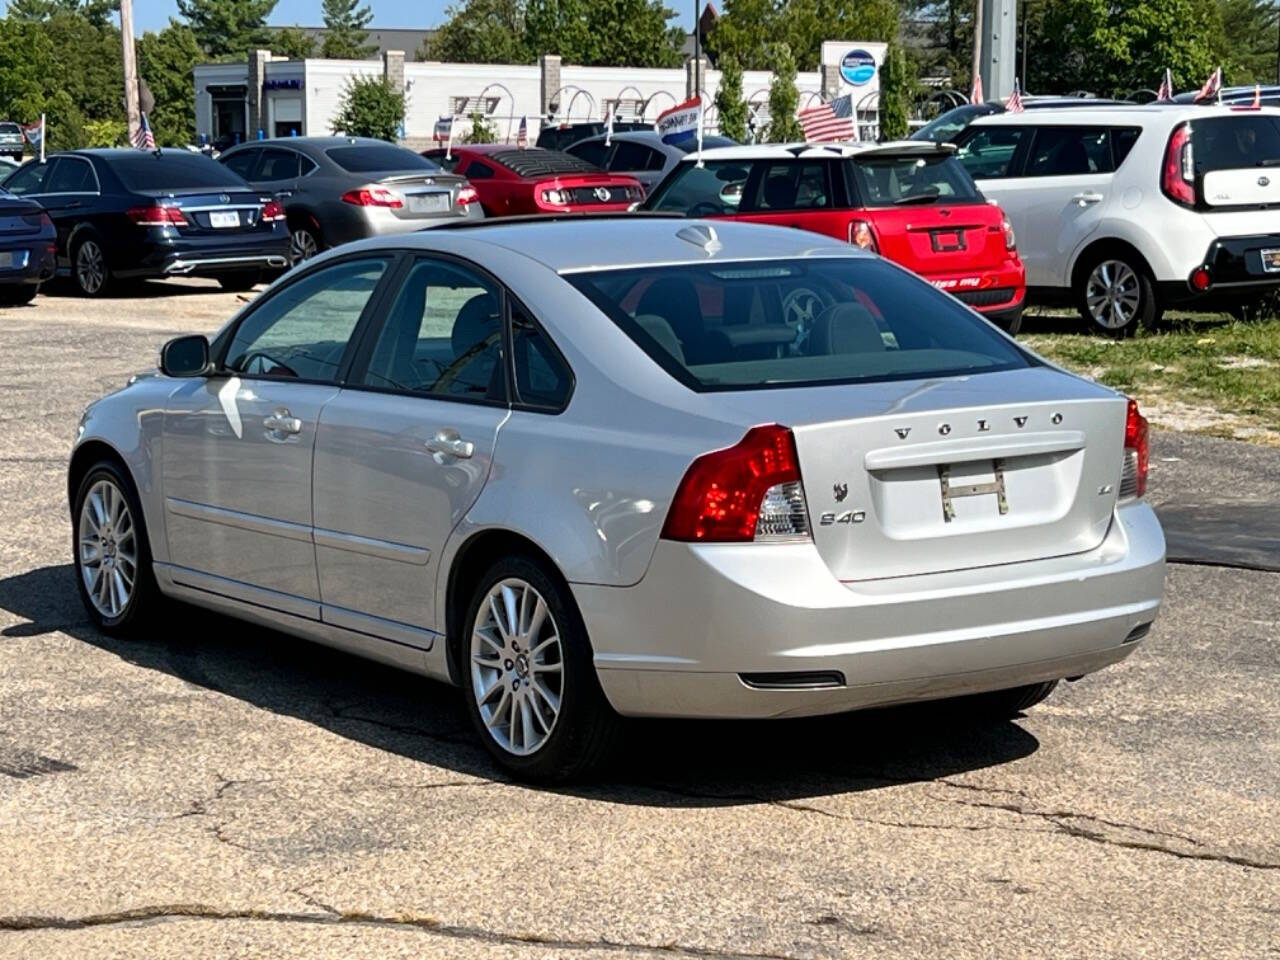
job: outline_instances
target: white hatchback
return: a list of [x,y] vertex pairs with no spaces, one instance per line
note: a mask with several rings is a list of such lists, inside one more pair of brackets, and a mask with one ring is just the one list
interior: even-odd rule
[[1144,106],[1040,111],[982,117],[956,136],[959,157],[984,193],[1004,210],[1016,230],[1030,297],[1043,301],[1069,298],[1086,320],[1113,336],[1129,336],[1137,327],[1156,323],[1165,308],[1174,305],[1248,312],[1267,294],[1280,288],[1280,169],[1280,116],[1279,109],[1155,104]]

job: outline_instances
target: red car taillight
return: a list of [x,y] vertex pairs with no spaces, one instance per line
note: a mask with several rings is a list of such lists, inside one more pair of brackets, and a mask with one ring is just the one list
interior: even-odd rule
[[849,226],[849,242],[865,250],[878,253],[878,244],[871,226],[867,220],[853,220]]
[[745,542],[809,538],[810,531],[794,438],[791,430],[775,424],[754,427],[733,447],[708,453],[695,460],[685,473],[670,508],[661,534],[666,539],[690,542]]
[[544,188],[538,187],[538,194],[544,204],[555,206],[566,206],[572,203],[572,193],[569,189],[552,187],[553,188]]
[[403,207],[403,198],[394,191],[379,186],[370,186],[363,188],[349,190],[340,197],[343,202],[359,206],[371,206],[397,209]]
[[54,227],[52,221],[47,212],[41,211],[42,212],[23,215],[22,219],[29,225],[41,228],[41,229]]
[[130,208],[125,215],[136,225],[147,227],[160,226],[187,226],[188,222],[180,208],[169,206],[157,205],[143,207]]
[[478,202],[479,198],[478,193],[474,187],[468,185],[460,188],[458,192],[456,202],[458,206],[466,206],[472,203]]
[[282,206],[276,201],[272,200],[263,205],[261,220],[264,222],[271,222],[282,221],[286,219],[286,215]]
[[1184,122],[1173,130],[1168,141],[1162,165],[1161,187],[1164,194],[1174,202],[1186,206],[1195,206],[1194,175],[1194,162],[1190,122]]
[[1005,242],[1006,250],[1011,252],[1016,250],[1016,236],[1012,225],[1007,217],[1002,217],[1001,226]]
[[1137,402],[1130,398],[1128,402],[1124,441],[1124,460],[1119,493],[1120,497],[1143,497],[1146,491],[1149,466],[1149,436],[1148,421],[1141,415]]

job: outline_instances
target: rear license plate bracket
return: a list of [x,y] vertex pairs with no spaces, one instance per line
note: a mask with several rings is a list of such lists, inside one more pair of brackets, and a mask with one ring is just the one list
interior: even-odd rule
[[28,250],[0,251],[0,270],[8,270],[25,269],[28,264],[30,252]]
[[934,230],[929,233],[933,252],[942,253],[963,251],[967,249],[965,235],[962,230]]
[[987,483],[953,484],[950,479],[950,465],[938,465],[938,473],[940,484],[944,522],[949,523],[953,521],[956,515],[953,500],[962,498],[991,495],[996,496],[1000,516],[1009,513],[1005,487],[1004,464],[1003,459],[994,459],[992,463],[994,477],[993,481]]
[[240,226],[240,219],[238,211],[214,211],[209,214],[211,227],[216,228],[234,228]]
[[407,196],[409,213],[422,213],[445,212],[449,207],[449,194],[441,192],[422,194],[411,194]]
[[1260,252],[1263,270],[1266,272],[1280,272],[1280,249],[1262,249]]

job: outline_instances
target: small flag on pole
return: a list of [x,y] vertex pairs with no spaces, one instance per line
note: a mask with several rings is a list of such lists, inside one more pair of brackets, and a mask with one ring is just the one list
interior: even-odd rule
[[803,130],[806,141],[813,142],[851,140],[858,140],[858,135],[851,95],[846,95],[801,111],[797,115]]
[[1254,97],[1252,103],[1252,108],[1257,109],[1261,109],[1261,101],[1260,84],[1255,83]]
[[1019,113],[1024,112],[1024,107],[1020,87],[1020,83],[1016,78],[1014,88],[1005,103],[1005,110],[1009,113]]
[[516,139],[516,144],[519,149],[526,149],[528,146],[528,139],[527,116],[522,116],[518,129]]
[[1172,78],[1170,69],[1166,68],[1162,81],[1157,92],[1157,102],[1172,102],[1174,93]]
[[606,105],[606,114],[607,112],[606,122],[605,141],[604,146],[608,148],[611,144],[611,140],[613,131],[614,115],[614,111],[607,102]]
[[1194,98],[1193,102],[1200,103],[1212,99],[1221,102],[1222,74],[1221,67],[1218,67],[1209,77]]
[[146,114],[141,114],[139,127],[133,138],[133,146],[138,149],[143,150],[156,150],[156,144],[153,133],[149,125]]
[[441,116],[434,125],[433,132],[433,141],[437,143],[445,143],[446,147],[446,159],[451,159],[451,150],[453,126],[453,116]]
[[984,98],[982,82],[980,74],[974,74],[969,102],[974,105],[979,105],[984,102]]
[[698,137],[701,124],[701,114],[702,106],[700,97],[693,97],[664,111],[656,118],[654,126],[663,143],[670,145]]

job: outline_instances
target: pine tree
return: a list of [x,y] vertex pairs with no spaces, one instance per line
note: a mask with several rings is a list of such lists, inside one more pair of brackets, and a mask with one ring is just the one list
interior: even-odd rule
[[745,143],[748,138],[747,123],[748,109],[743,97],[742,80],[742,69],[736,57],[730,53],[721,58],[720,64],[721,76],[715,99],[719,121],[719,131],[721,135]]
[[266,28],[266,21],[278,0],[176,0],[179,13],[187,22],[206,54],[215,58],[244,58],[252,49],[269,47],[270,33]]
[[880,73],[879,116],[880,138],[884,140],[898,140],[906,138],[909,128],[908,120],[912,86],[904,53],[901,46],[895,41],[890,41]]
[[367,5],[360,6],[360,0],[323,0],[322,5],[325,32],[321,52],[323,57],[330,59],[368,59],[377,49],[364,43],[368,37],[368,27],[372,19],[372,9]]
[[796,62],[788,44],[778,43],[771,46],[770,57],[774,75],[768,98],[770,121],[765,139],[769,142],[782,143],[804,140],[803,130],[796,116],[799,96],[796,85]]

